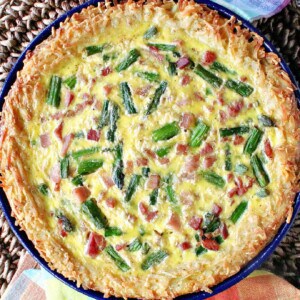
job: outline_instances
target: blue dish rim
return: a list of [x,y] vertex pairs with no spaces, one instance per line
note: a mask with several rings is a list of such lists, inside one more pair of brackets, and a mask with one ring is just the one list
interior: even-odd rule
[[[281,226],[276,235],[273,239],[262,251],[237,273],[219,284],[212,288],[212,293],[200,292],[181,296],[175,299],[188,300],[196,300],[205,299],[221,292],[231,287],[246,277],[263,263],[271,254],[275,249],[286,234],[295,219],[300,207],[300,193],[298,192],[295,197],[293,209],[293,213],[290,224],[286,223]],[[75,290],[92,298],[104,300],[103,293],[90,290],[85,290],[81,287],[77,287],[75,282],[69,280],[59,273],[50,269],[46,261],[40,255],[32,243],[28,238],[24,231],[21,231],[19,227],[15,225],[15,220],[11,215],[11,209],[8,201],[3,189],[0,189],[0,206],[12,230],[23,246],[34,258],[40,265],[55,277]],[[50,36],[52,27],[58,28],[59,24],[75,13],[79,12],[83,9],[91,5],[95,6],[104,0],[91,0],[74,8],[62,15],[52,23],[42,30],[38,36],[27,46],[18,59],[7,78],[0,94],[0,109],[2,110],[5,96],[7,95],[11,86],[15,81],[17,72],[22,69],[25,55],[28,50],[32,50],[45,39]],[[281,61],[280,66],[287,72],[293,83],[296,87],[295,94],[298,106],[300,108],[300,92],[295,79],[291,71],[284,61],[282,57],[275,48],[262,34],[259,30],[252,26],[252,24],[228,9],[218,4],[214,3],[209,0],[196,0],[197,3],[205,4],[209,7],[216,10],[222,15],[228,18],[235,16],[238,20],[242,22],[243,26],[258,34],[264,38],[264,46],[267,51],[274,52],[280,57]],[[110,297],[110,299],[121,299],[114,297]]]

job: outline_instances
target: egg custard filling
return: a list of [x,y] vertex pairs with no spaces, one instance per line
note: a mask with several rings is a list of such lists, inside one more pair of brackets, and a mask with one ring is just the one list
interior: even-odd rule
[[66,22],[32,53],[28,54],[25,64],[7,99],[2,115],[2,181],[17,220],[50,266],[84,287],[121,297],[166,298],[209,288],[236,272],[260,251],[290,214],[296,183],[296,143],[299,132],[298,121],[290,80],[278,65],[277,55],[265,52],[261,45],[261,38],[241,28],[234,19],[226,20],[206,7],[187,1],[177,5],[172,2],[161,3],[151,2],[145,5],[133,2],[108,8],[103,4],[86,9]]

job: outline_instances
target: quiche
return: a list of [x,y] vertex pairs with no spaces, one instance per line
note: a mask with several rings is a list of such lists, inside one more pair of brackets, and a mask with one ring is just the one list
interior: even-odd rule
[[170,2],[152,1],[129,2],[120,4],[99,3],[97,7],[91,6],[69,18],[32,52],[28,51],[23,67],[5,100],[1,121],[1,181],[17,223],[26,233],[48,265],[84,288],[123,298],[166,299],[198,291],[206,291],[237,272],[259,252],[273,238],[281,224],[290,218],[299,177],[298,168],[299,115],[290,78],[280,67],[278,55],[265,51],[262,38],[244,28],[235,18],[225,19],[215,11],[191,1]]

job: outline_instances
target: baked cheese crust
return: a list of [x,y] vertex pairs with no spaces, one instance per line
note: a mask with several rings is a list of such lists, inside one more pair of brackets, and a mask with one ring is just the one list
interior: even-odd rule
[[170,299],[183,294],[205,291],[237,272],[273,238],[281,224],[290,218],[299,177],[297,144],[299,140],[299,115],[290,78],[280,67],[278,56],[264,51],[262,37],[243,28],[235,18],[225,19],[215,11],[191,1],[168,2],[150,1],[146,3],[129,1],[114,7],[100,2],[98,7],[91,6],[67,20],[33,51],[27,53],[24,65],[6,98],[2,113],[1,128],[1,181],[17,223],[26,233],[48,265],[84,288],[103,292],[106,297],[111,296],[150,299]]

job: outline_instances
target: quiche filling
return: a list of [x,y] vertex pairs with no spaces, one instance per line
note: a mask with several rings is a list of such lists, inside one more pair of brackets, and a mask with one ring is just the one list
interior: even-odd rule
[[264,52],[262,38],[242,28],[234,18],[227,20],[205,6],[190,1],[168,2],[150,1],[146,4],[130,2],[110,7],[103,3],[74,15],[31,53],[27,55],[24,65],[6,100],[2,113],[0,146],[2,186],[7,194],[16,220],[51,267],[85,288],[103,292],[105,296],[150,299],[170,299],[180,295],[210,288],[237,272],[270,241],[282,223],[290,216],[297,185],[296,145],[299,138],[299,116],[296,112],[291,81],[279,65],[276,54]]
[[32,179],[42,195],[50,213],[47,218],[52,230],[57,230],[74,254],[93,258],[97,264],[97,257],[106,256],[123,272],[145,272],[156,264],[167,263],[173,266],[183,261],[199,259],[205,255],[209,255],[223,247],[240,218],[247,213],[248,206],[259,211],[263,209],[263,198],[268,197],[273,189],[267,164],[273,159],[272,144],[276,143],[276,123],[263,113],[251,72],[239,68],[218,55],[217,51],[191,39],[183,32],[171,33],[162,27],[146,24],[131,37],[125,35],[121,42],[109,35],[88,46],[78,50],[78,56],[64,61],[61,67],[43,80],[48,90],[39,125],[35,120],[29,124],[28,132],[32,140]]

